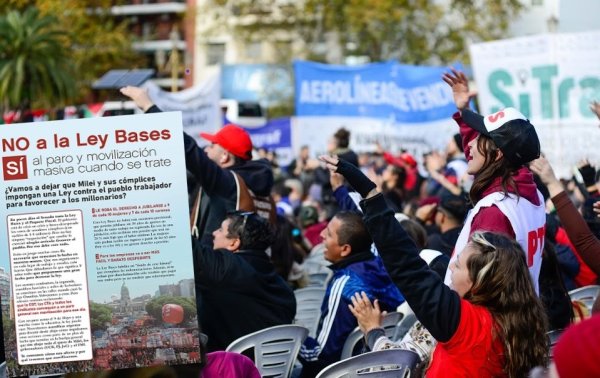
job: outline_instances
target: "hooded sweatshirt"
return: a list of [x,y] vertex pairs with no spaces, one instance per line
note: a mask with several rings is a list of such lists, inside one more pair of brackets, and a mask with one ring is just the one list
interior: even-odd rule
[[[198,230],[198,236],[202,243],[208,246],[212,246],[212,232],[218,228],[229,211],[236,210],[238,197],[236,181],[232,171],[240,175],[249,189],[257,196],[269,196],[274,182],[274,177],[269,163],[265,159],[254,161],[244,161],[228,168],[223,168],[211,160],[193,138],[184,132],[184,144],[186,167],[188,172],[192,174],[195,181],[196,191],[187,190],[192,206],[199,187],[202,192],[198,219],[195,223]],[[156,113],[163,111],[154,104],[145,113]]]
[[[515,237],[515,233],[508,219],[500,209],[494,205],[488,207],[482,208],[474,218],[471,227],[471,233],[482,230],[501,233],[513,238]],[[509,193],[514,193],[535,205],[541,205],[537,193],[537,187],[534,181],[532,172],[526,167],[522,167],[514,173],[513,177],[516,187],[516,192],[514,187],[507,188]],[[468,126],[463,120],[459,112],[452,116],[460,128],[460,133],[463,140],[463,146],[466,159],[470,161],[470,148],[467,144],[478,136],[478,132]],[[497,177],[482,193],[482,198],[494,192],[503,192],[501,177]]]
[[202,191],[198,221],[196,223],[201,241],[206,245],[212,245],[212,232],[217,229],[229,211],[236,210],[238,200],[237,185],[232,171],[238,174],[244,181],[250,190],[259,196],[269,196],[273,185],[274,179],[270,165],[266,160],[244,161],[227,168],[223,168],[209,158],[192,137],[184,133],[184,141],[187,171],[191,171]]

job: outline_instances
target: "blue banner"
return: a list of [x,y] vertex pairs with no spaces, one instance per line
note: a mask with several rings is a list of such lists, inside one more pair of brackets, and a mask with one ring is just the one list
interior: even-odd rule
[[290,117],[273,119],[263,126],[258,128],[246,128],[250,136],[255,147],[262,147],[268,150],[279,148],[291,147],[291,136]]
[[420,123],[447,119],[456,110],[450,88],[441,78],[442,74],[448,70],[444,67],[434,67],[403,65],[393,61],[375,63],[359,66],[340,66],[295,60],[294,65],[296,97],[295,95],[296,116],[336,116],[382,118],[404,123]]

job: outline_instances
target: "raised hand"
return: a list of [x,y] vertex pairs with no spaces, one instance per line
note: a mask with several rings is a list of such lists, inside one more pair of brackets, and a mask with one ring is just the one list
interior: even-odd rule
[[319,159],[324,162],[331,173],[340,173],[354,189],[364,198],[368,198],[377,194],[376,185],[359,169],[350,163],[342,159],[339,159],[337,156],[323,155]]
[[551,197],[553,197],[564,190],[562,185],[556,176],[548,160],[544,157],[540,157],[529,164],[530,170],[537,174],[542,182],[542,183],[546,185],[549,191]]
[[352,304],[348,306],[350,310],[357,319],[359,327],[363,333],[367,334],[370,330],[381,327],[383,317],[387,312],[381,312],[377,298],[372,305],[365,292],[355,293],[353,297],[351,298]]
[[596,168],[591,165],[587,159],[583,159],[578,163],[577,167],[583,179],[585,187],[595,187],[596,181]]
[[469,87],[468,80],[464,73],[453,68],[450,68],[451,72],[443,74],[442,78],[452,89],[455,104],[459,110],[466,109],[469,105],[470,99],[476,95],[476,91],[469,91]]
[[433,151],[425,157],[425,166],[428,172],[431,174],[431,172],[436,172],[440,170],[446,165],[446,161],[445,157],[440,154],[439,152],[435,151]]
[[593,113],[600,119],[600,102],[596,101],[592,101],[590,104],[590,108]]
[[126,96],[133,100],[138,107],[145,112],[154,105],[148,94],[146,90],[139,87],[131,86],[127,86],[120,89],[121,93]]

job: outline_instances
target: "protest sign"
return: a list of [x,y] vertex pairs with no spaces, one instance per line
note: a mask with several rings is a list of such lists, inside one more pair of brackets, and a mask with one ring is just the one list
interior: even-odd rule
[[213,75],[201,83],[178,92],[168,92],[163,90],[158,86],[150,81],[146,82],[143,87],[148,90],[148,94],[152,101],[164,112],[171,111],[182,111],[183,126],[185,131],[199,142],[204,143],[198,135],[202,132],[213,133],[222,126],[222,113],[220,105],[220,83],[218,75]]
[[292,127],[292,141],[295,151],[302,145],[307,144],[322,152],[327,139],[341,126],[349,128],[352,133],[351,147],[358,151],[374,151],[376,141],[393,150],[404,149],[418,156],[433,149],[442,149],[457,128],[450,117],[456,110],[450,88],[440,78],[447,68],[404,65],[391,61],[350,67],[298,61],[294,65],[296,85],[296,127]]
[[[0,189],[4,195],[0,216],[6,223],[0,230],[0,242],[5,247],[0,254],[0,266],[10,273],[11,311],[2,315],[11,322],[5,329],[5,346],[9,376],[143,366],[155,363],[147,356],[158,354],[157,348],[133,336],[154,333],[160,335],[169,326],[147,312],[147,305],[157,293],[168,292],[193,305],[193,279],[181,113],[159,113],[155,114],[22,124],[4,128],[2,136],[2,179]],[[197,323],[191,320],[196,314],[187,314],[185,322],[179,325],[182,335],[197,332]],[[120,352],[120,358],[112,358],[103,353],[104,348]],[[193,343],[189,344],[179,352],[189,353]]]
[[504,107],[511,106],[518,108],[535,126],[541,142],[542,152],[549,158],[558,174],[565,177],[571,177],[572,168],[578,160],[587,157],[595,163],[600,163],[598,120],[589,109],[589,103],[593,100],[600,100],[600,67],[597,63],[600,58],[600,32],[539,35],[475,44],[470,49],[474,78],[477,84],[480,113],[490,114]]

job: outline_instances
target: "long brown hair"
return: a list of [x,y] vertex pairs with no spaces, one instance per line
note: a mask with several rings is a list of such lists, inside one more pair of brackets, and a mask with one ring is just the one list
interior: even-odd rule
[[477,141],[477,149],[485,158],[483,166],[475,176],[469,195],[471,201],[474,206],[483,196],[483,193],[497,177],[502,177],[501,183],[504,194],[507,195],[510,187],[512,192],[518,195],[513,177],[513,173],[519,168],[504,158],[497,159],[499,150],[491,138],[485,136],[480,134]]
[[528,270],[523,250],[516,241],[499,234],[487,232],[475,232],[471,237],[471,243],[479,253],[472,254],[466,263],[473,286],[463,297],[474,304],[486,307],[492,315],[497,325],[494,331],[504,344],[505,360],[505,371],[509,377],[525,377],[531,369],[537,366],[547,366],[548,346],[546,333],[548,328],[546,315],[542,304],[535,291],[531,276]]

